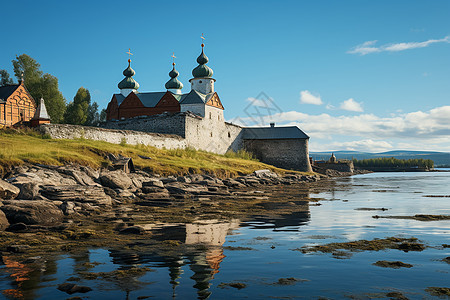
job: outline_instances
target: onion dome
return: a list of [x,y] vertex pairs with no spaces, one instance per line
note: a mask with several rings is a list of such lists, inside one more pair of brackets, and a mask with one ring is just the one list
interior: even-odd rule
[[127,68],[123,71],[123,75],[126,77],[118,84],[119,89],[132,89],[136,90],[139,88],[139,84],[131,77],[135,75],[135,71],[131,68],[130,63],[131,65],[131,61],[129,58],[128,63],[129,63]]
[[197,58],[197,62],[200,64],[195,68],[193,69],[192,74],[194,78],[208,78],[212,77],[213,73],[212,69],[207,66],[206,65],[206,64],[209,60],[207,56],[205,55],[203,50],[204,44],[202,44],[202,51],[201,55]]
[[170,80],[166,82],[165,87],[167,89],[182,89],[183,87],[183,85],[177,78],[179,74],[179,73],[175,68],[175,63],[173,63],[173,69],[169,72],[169,76],[172,78]]

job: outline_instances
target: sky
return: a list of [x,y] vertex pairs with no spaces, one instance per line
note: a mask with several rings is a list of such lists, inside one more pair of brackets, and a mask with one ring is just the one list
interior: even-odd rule
[[43,71],[59,78],[59,87],[67,101],[72,101],[79,87],[88,88],[94,101],[104,108],[118,90],[117,84],[123,79],[122,71],[127,67],[128,49],[132,52],[132,67],[136,72],[134,78],[140,85],[140,92],[164,91],[174,52],[180,81],[184,84],[183,92],[189,92],[192,69],[197,66],[196,59],[201,51],[201,33],[205,36],[205,51],[216,80],[215,88],[225,108],[225,116],[228,121],[248,126],[265,126],[272,122],[279,126],[297,125],[310,136],[310,151],[327,151],[346,150],[376,152],[395,150],[426,150],[450,152],[450,0],[421,1],[408,0],[386,1],[349,0],[343,1],[217,1],[204,2],[180,1],[24,1],[2,1],[2,19],[2,46],[0,52],[0,67],[13,74],[11,60],[24,52],[38,61]]

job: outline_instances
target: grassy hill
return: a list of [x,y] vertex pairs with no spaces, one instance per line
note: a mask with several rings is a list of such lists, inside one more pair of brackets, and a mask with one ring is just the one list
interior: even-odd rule
[[[191,173],[202,173],[213,174],[219,177],[226,177],[247,174],[259,169],[270,169],[279,173],[285,173],[286,170],[277,168],[270,165],[264,164],[251,157],[249,153],[242,151],[237,153],[231,152],[224,155],[219,155],[207,152],[188,149],[167,150],[141,145],[114,144],[84,139],[68,140],[54,139],[44,136],[33,130],[27,129],[15,130],[4,129],[0,131],[0,176],[13,166],[29,163],[35,163],[52,165],[75,164],[85,165],[96,168],[109,166],[110,162],[107,158],[108,153],[120,154],[126,157],[132,157],[135,167],[163,175],[179,175]],[[145,159],[141,157],[149,157],[152,159]]]
[[[444,165],[450,165],[450,153],[443,152],[425,151],[394,150],[396,151],[391,151],[379,153],[371,153],[352,151],[338,151],[334,152],[335,156],[339,159],[350,159],[354,158],[359,160],[375,158],[392,157],[399,159],[430,159],[434,161],[436,167]],[[311,156],[316,160],[321,160],[323,159],[328,160],[331,155],[331,152],[310,152],[310,156]]]

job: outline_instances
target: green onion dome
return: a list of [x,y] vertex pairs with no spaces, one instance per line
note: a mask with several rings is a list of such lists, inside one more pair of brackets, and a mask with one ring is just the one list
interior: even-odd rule
[[201,55],[197,58],[197,62],[200,64],[195,68],[193,69],[192,74],[195,78],[202,78],[206,77],[208,78],[212,77],[213,73],[212,69],[207,66],[206,65],[206,64],[209,60],[207,56],[204,54],[203,47],[204,46],[202,43],[202,51]]
[[175,68],[175,63],[173,63],[173,69],[169,72],[169,76],[172,78],[165,84],[165,88],[168,89],[182,89],[183,87],[183,85],[177,78],[179,74],[179,73]]
[[135,71],[131,68],[130,63],[131,65],[131,61],[129,58],[128,63],[129,63],[128,67],[123,71],[123,75],[126,77],[118,84],[119,89],[133,89],[137,90],[139,88],[139,84],[131,77],[135,75]]

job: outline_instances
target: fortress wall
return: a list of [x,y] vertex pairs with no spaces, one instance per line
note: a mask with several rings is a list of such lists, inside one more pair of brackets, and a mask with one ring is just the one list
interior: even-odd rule
[[173,114],[162,114],[158,115],[137,117],[123,120],[113,121],[108,121],[101,124],[101,127],[110,129],[125,130],[132,130],[146,132],[166,134],[174,134],[184,138],[185,136],[185,126],[186,114],[182,113],[177,113]]
[[223,110],[209,106],[205,106],[205,118],[198,118],[186,117],[186,136],[187,144],[191,147],[198,149],[216,153],[223,154],[230,150],[237,151],[241,146],[241,137],[242,128],[239,126],[231,124],[225,122],[223,115]]
[[176,135],[140,132],[127,130],[116,130],[85,126],[61,124],[45,124],[38,127],[43,134],[47,134],[56,139],[68,139],[83,138],[92,140],[103,141],[116,144],[119,144],[123,142],[134,145],[141,144],[152,146],[159,148],[173,149],[180,148],[186,148],[186,140]]
[[312,170],[309,160],[308,143],[307,139],[267,139],[263,140],[244,140],[244,146],[246,150],[253,153],[262,162],[273,165],[277,167],[294,170],[308,172]]

